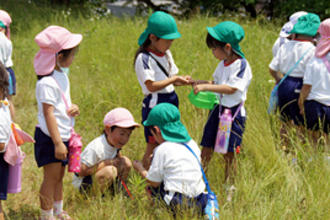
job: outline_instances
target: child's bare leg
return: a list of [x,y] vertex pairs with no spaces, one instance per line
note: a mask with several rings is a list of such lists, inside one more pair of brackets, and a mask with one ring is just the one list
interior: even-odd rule
[[121,156],[119,159],[120,161],[119,160],[119,165],[117,167],[118,172],[118,176],[123,180],[126,180],[130,171],[132,167],[132,163],[130,159],[129,158],[125,156]]
[[43,181],[41,185],[39,198],[40,198],[41,209],[46,210],[51,210],[53,207],[54,197],[55,193],[55,189],[58,183],[62,181],[62,176],[61,174],[62,170],[62,166],[60,162],[56,163],[54,163],[48,164],[43,167],[44,174]]
[[154,148],[159,144],[153,143],[147,143],[147,145],[145,153],[142,160],[142,163],[145,169],[148,170],[150,166],[151,162],[151,157],[153,153]]
[[224,155],[225,165],[225,182],[227,182],[227,181],[231,184],[235,183],[234,182],[234,178],[236,171],[236,163],[235,156],[233,152],[226,152],[228,153]]
[[106,166],[100,170],[96,172],[95,176],[96,180],[98,183],[100,187],[101,192],[103,193],[108,187],[109,186],[114,182],[118,174],[117,168],[114,166]]
[[213,151],[212,147],[203,147],[202,149],[201,156],[203,167],[206,173],[208,165],[212,157],[214,150]]
[[1,199],[0,201],[0,220],[4,220],[4,214],[2,208]]
[[60,178],[61,180],[56,184],[54,194],[54,201],[59,201],[63,200],[63,179],[65,172],[65,166],[61,166]]

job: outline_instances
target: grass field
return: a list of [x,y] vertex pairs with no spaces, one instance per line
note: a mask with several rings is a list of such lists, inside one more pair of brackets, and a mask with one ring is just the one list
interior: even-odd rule
[[[289,146],[295,154],[285,154],[281,148],[278,135],[279,123],[277,117],[269,116],[266,111],[268,99],[272,84],[267,81],[271,79],[268,69],[268,65],[272,58],[271,49],[281,26],[262,19],[254,20],[239,17],[217,18],[197,16],[187,20],[177,20],[178,27],[183,37],[174,41],[171,50],[181,74],[188,74],[197,79],[211,79],[218,62],[205,44],[206,26],[213,26],[221,21],[229,19],[237,22],[245,28],[246,36],[241,45],[253,72],[253,79],[250,85],[246,105],[248,116],[243,142],[243,153],[238,156],[238,171],[235,184],[237,189],[232,202],[226,202],[226,193],[223,186],[224,170],[222,155],[214,155],[208,170],[208,179],[219,200],[221,219],[330,219],[330,201],[330,162],[324,159],[329,148],[320,145],[319,150],[312,150],[309,144],[304,144],[297,140],[294,129],[290,134],[291,145]],[[71,93],[72,101],[80,106],[81,115],[76,119],[76,129],[83,137],[84,144],[88,143],[101,133],[103,116],[111,109],[119,106],[129,108],[137,121],[141,121],[141,104],[143,96],[133,68],[133,60],[137,45],[137,39],[146,26],[146,18],[123,19],[111,18],[87,18],[72,11],[69,13],[46,6],[38,7],[25,1],[7,1],[0,6],[11,14],[13,19],[12,32],[14,68],[17,79],[17,95],[14,99],[17,121],[23,129],[33,134],[37,119],[37,108],[35,96],[36,77],[33,68],[33,59],[38,49],[34,39],[35,35],[49,25],[54,24],[63,26],[74,32],[83,34],[84,38],[74,62],[70,69]],[[65,197],[64,208],[76,219],[172,219],[165,209],[151,206],[144,192],[145,182],[132,170],[129,178],[128,185],[136,199],[131,200],[119,195],[102,199],[97,196],[84,200],[71,184],[72,173],[66,174],[64,182]],[[38,191],[42,180],[42,170],[37,168],[34,158],[33,145],[28,143],[22,147],[27,154],[23,166],[22,193],[10,195],[3,208],[10,219],[36,219],[39,213]],[[199,143],[208,112],[191,105],[187,97],[192,88],[179,86],[176,90],[179,96],[182,119],[192,137]],[[142,128],[134,131],[128,144],[122,152],[133,160],[142,158],[145,147]],[[188,213],[181,218],[186,219],[198,218]],[[297,158],[297,163],[291,163],[292,156]]]

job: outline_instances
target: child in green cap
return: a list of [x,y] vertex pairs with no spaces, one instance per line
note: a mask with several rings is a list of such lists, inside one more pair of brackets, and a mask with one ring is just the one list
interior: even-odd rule
[[201,91],[209,91],[214,92],[219,96],[220,103],[211,110],[208,120],[205,126],[201,144],[203,146],[202,153],[202,159],[205,167],[207,166],[213,154],[216,138],[219,122],[219,116],[223,113],[225,109],[230,109],[231,113],[236,116],[232,124],[229,141],[228,152],[224,154],[225,164],[225,180],[232,176],[235,166],[234,154],[235,148],[238,153],[240,147],[245,126],[246,114],[244,105],[247,95],[248,87],[252,78],[252,74],[250,66],[241,49],[239,43],[244,37],[244,29],[238,24],[231,21],[224,21],[213,27],[207,27],[208,34],[206,40],[207,46],[211,49],[214,56],[220,61],[213,75],[214,81],[196,80],[193,86],[194,92],[196,94]]
[[[165,12],[157,11],[150,16],[148,20],[148,26],[139,38],[138,43],[140,46],[135,55],[135,69],[144,97],[142,111],[142,122],[146,120],[151,109],[159,103],[167,102],[173,104],[178,107],[179,103],[177,95],[174,90],[174,86],[185,85],[191,84],[190,82],[191,76],[177,76],[179,70],[175,64],[170,50],[173,40],[182,36],[178,31],[176,23],[173,17]],[[143,164],[147,170],[150,164],[150,158],[152,153],[152,149],[156,146],[156,143],[148,129],[146,127],[144,130],[147,147],[143,160]]]
[[[143,124],[148,128],[156,141],[157,145],[153,150],[153,159],[149,170],[147,171],[139,161],[134,161],[133,166],[139,173],[142,177],[147,179],[151,195],[165,202],[174,212],[176,206],[186,205],[197,208],[201,211],[205,208],[207,201],[207,195],[205,192],[205,184],[203,180],[200,163],[200,149],[196,143],[189,135],[185,127],[180,120],[180,113],[177,107],[169,103],[161,103],[154,107],[150,112],[147,119]],[[193,152],[197,155],[198,159],[185,147],[185,144],[189,146]]]
[[299,130],[303,130],[304,118],[300,113],[298,102],[299,95],[303,84],[303,79],[306,69],[307,64],[314,55],[315,47],[313,43],[320,23],[320,19],[318,15],[311,13],[305,15],[300,17],[289,34],[294,36],[292,40],[281,46],[276,55],[272,60],[269,66],[270,73],[274,78],[278,87],[278,103],[283,124],[280,133],[283,145],[286,147],[289,142],[287,135],[287,127],[298,126]]

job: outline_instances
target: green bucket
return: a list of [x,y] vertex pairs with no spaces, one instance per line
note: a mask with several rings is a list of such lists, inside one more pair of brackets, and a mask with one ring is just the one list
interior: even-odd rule
[[192,104],[199,108],[210,109],[212,109],[213,108],[215,104],[219,104],[219,101],[215,93],[207,91],[202,91],[196,94],[195,95],[193,89],[188,96],[189,99]]

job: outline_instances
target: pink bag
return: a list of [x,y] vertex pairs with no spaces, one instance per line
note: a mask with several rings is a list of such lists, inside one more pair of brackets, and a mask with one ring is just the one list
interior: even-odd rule
[[68,168],[68,172],[75,172],[79,173],[80,171],[80,156],[82,148],[82,145],[81,136],[74,131],[74,129],[72,129],[71,133],[71,137],[69,140],[69,159]]

